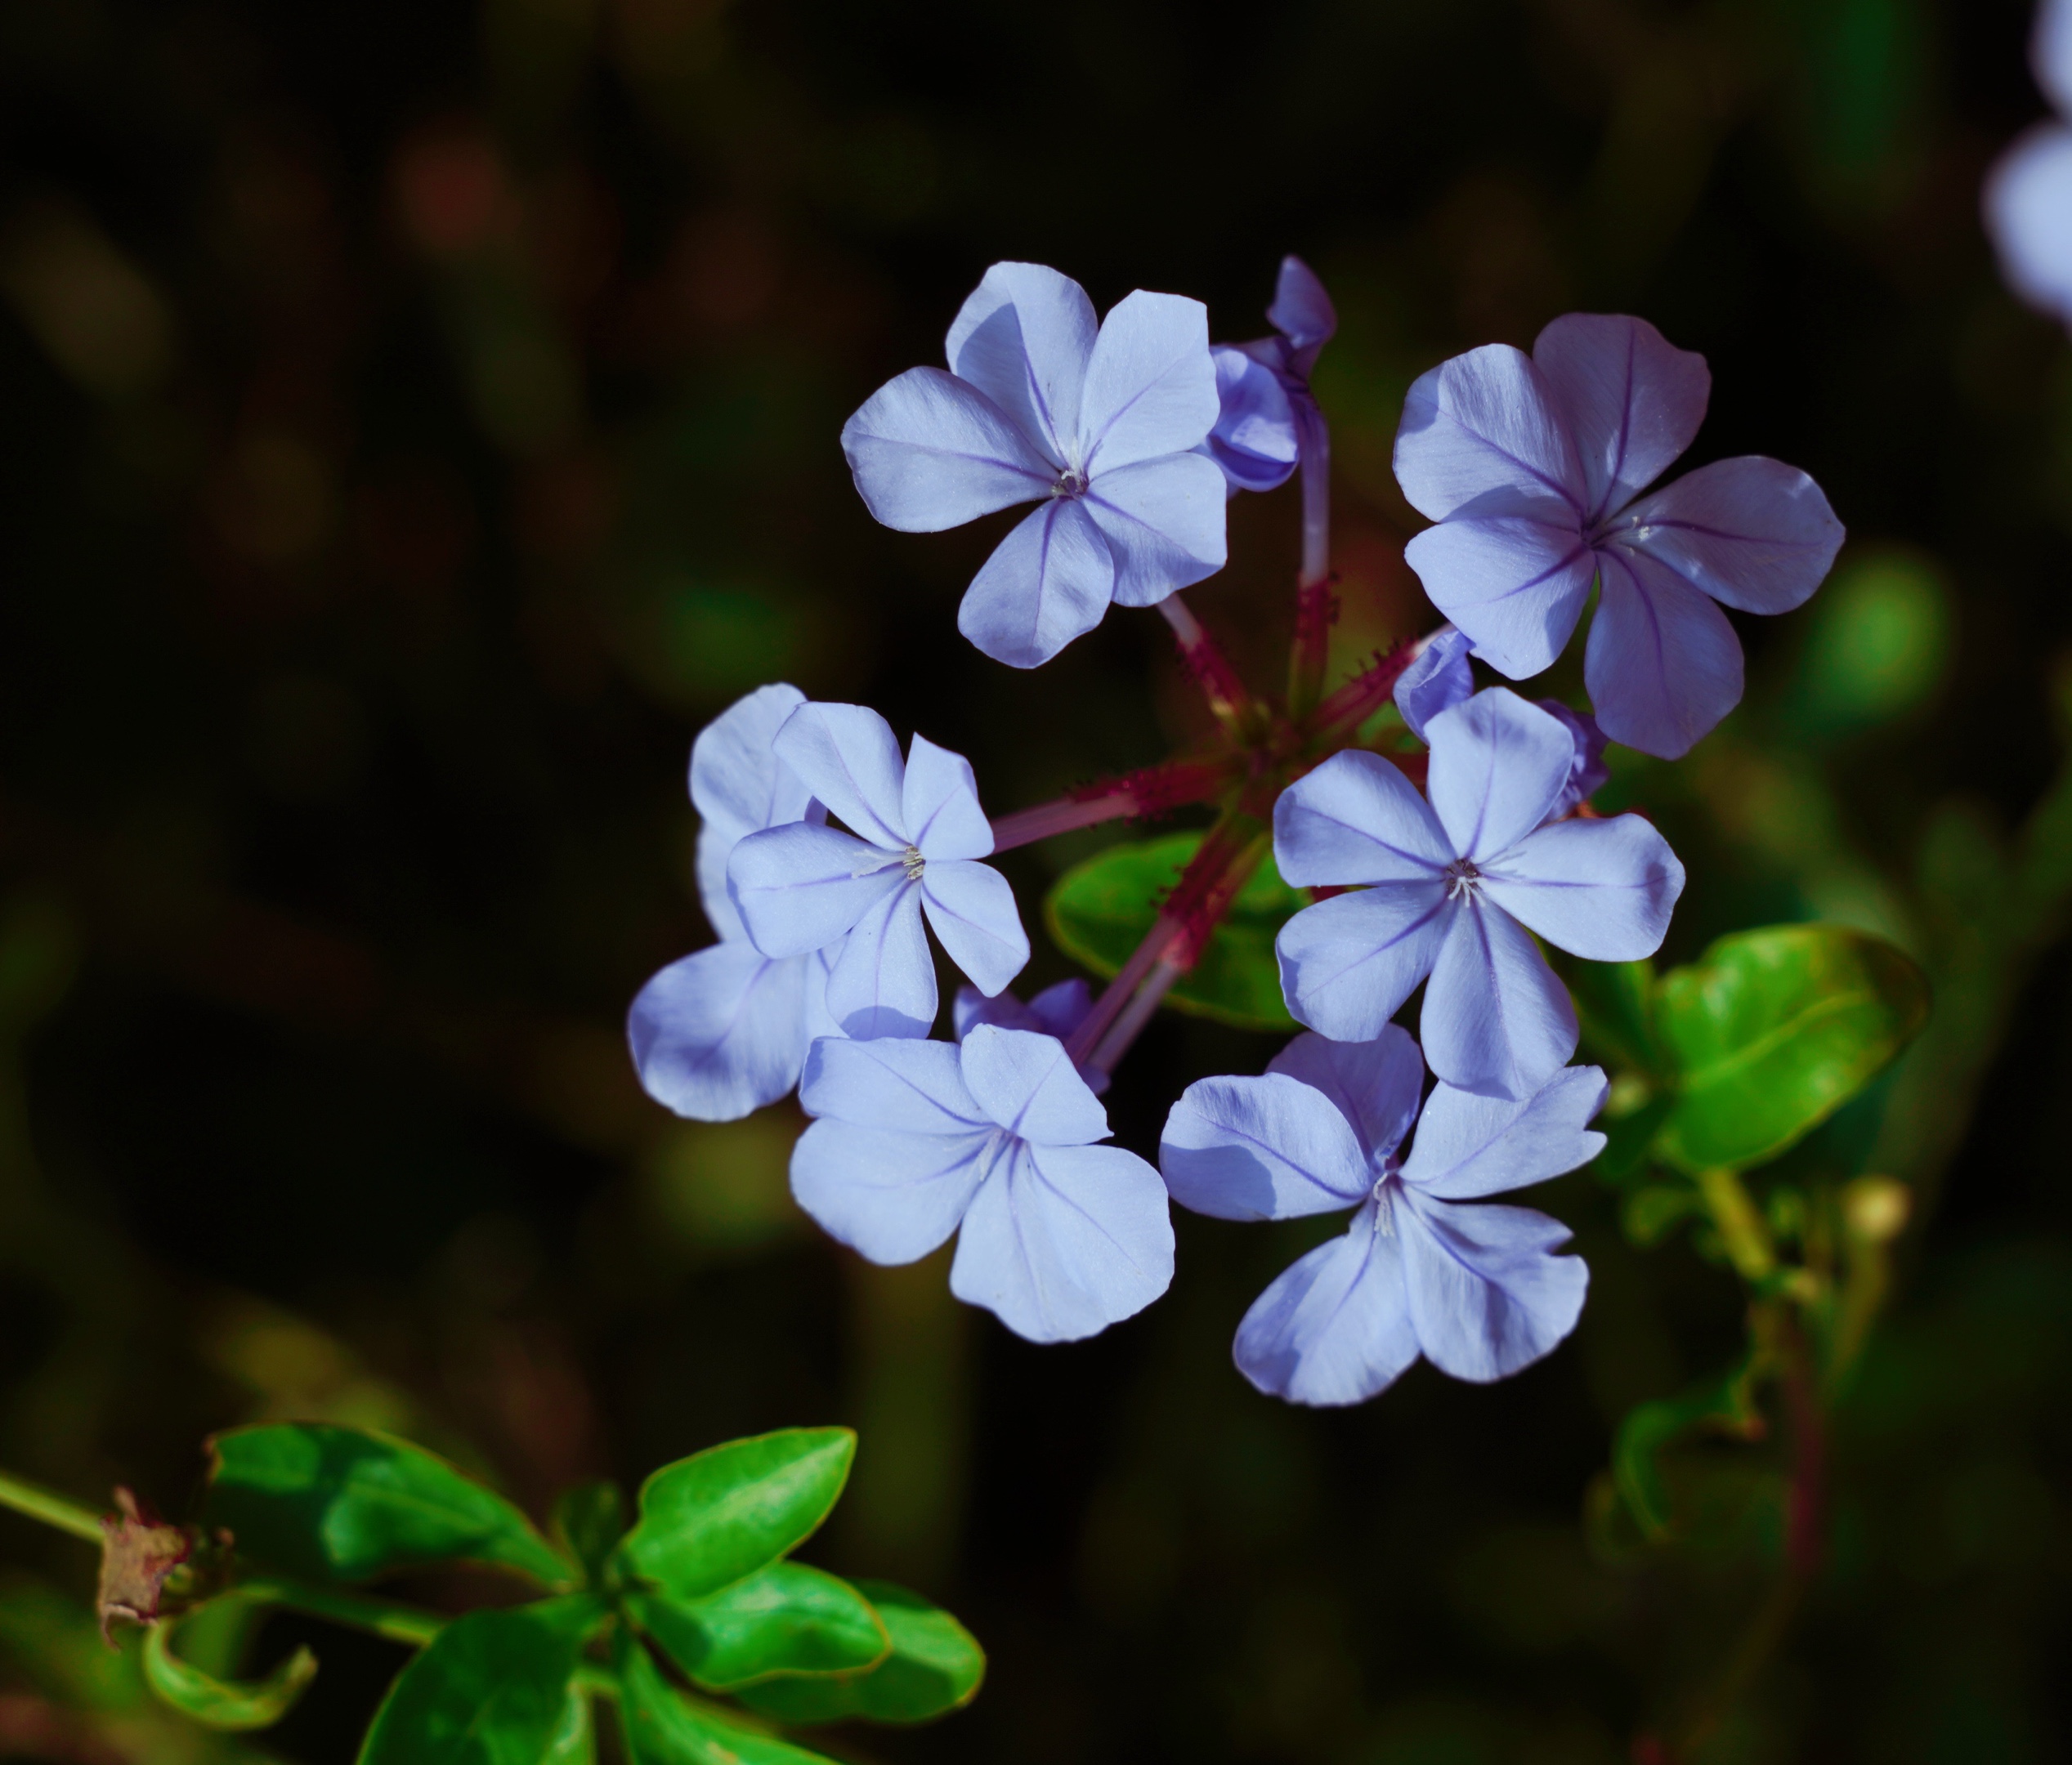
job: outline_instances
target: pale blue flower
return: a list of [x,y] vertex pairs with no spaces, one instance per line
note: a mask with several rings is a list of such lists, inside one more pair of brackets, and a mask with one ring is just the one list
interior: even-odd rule
[[1230,493],[1269,490],[1286,481],[1305,453],[1322,446],[1323,431],[1309,382],[1318,353],[1336,329],[1336,311],[1322,285],[1301,260],[1291,255],[1283,259],[1268,316],[1275,334],[1242,344],[1214,346],[1220,410],[1204,448],[1225,475]]

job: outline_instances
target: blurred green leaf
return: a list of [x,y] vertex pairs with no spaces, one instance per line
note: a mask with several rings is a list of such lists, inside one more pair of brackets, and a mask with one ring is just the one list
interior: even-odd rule
[[[1202,843],[1201,833],[1185,833],[1112,847],[1069,869],[1053,884],[1045,900],[1045,922],[1060,950],[1105,978],[1117,974],[1152,927],[1161,904]],[[1177,1009],[1242,1028],[1291,1031],[1297,1026],[1285,1008],[1273,944],[1282,924],[1308,903],[1307,896],[1282,882],[1269,856],[1241,889],[1193,970],[1172,988],[1166,999]]]
[[718,1713],[691,1703],[666,1683],[655,1663],[638,1640],[622,1630],[614,1654],[621,1688],[621,1723],[632,1765],[828,1765],[822,1756],[723,1718]]
[[1805,646],[1783,708],[1792,728],[1811,735],[1842,735],[1889,721],[1923,704],[1938,686],[1950,662],[1950,619],[1947,592],[1938,573],[1927,560],[1904,552],[1886,552],[1854,560],[1835,574],[1810,606]]
[[789,1553],[818,1528],[840,1495],[855,1454],[855,1435],[847,1428],[796,1428],[727,1443],[664,1468],[649,1477],[639,1494],[640,1521],[619,1547],[618,1561],[629,1574],[655,1584],[678,1601],[696,1600],[740,1580]]
[[509,1566],[557,1587],[573,1580],[571,1569],[517,1508],[438,1457],[410,1443],[374,1432],[326,1424],[267,1424],[225,1432],[210,1439],[213,1468],[204,1514],[209,1525],[229,1528],[241,1553],[280,1570],[321,1579],[357,1581],[401,1566],[458,1561]]
[[611,1553],[626,1530],[624,1505],[620,1489],[611,1481],[601,1481],[576,1486],[564,1491],[553,1505],[552,1530],[556,1541],[584,1571],[588,1585],[602,1585]]
[[816,1674],[862,1672],[886,1658],[891,1647],[885,1627],[865,1597],[840,1579],[803,1565],[781,1561],[702,1600],[684,1603],[660,1596],[635,1596],[629,1603],[637,1620],[693,1682],[713,1690],[727,1691],[779,1674]]
[[1859,1092],[1919,1030],[1929,1011],[1927,980],[1904,953],[1868,933],[1837,925],[1799,923],[1735,933],[1716,941],[1696,965],[1671,971],[1657,985],[1654,1018],[1657,1035],[1676,1071],[1678,1098],[1655,1142],[1659,1155],[1685,1171],[1751,1166],[1776,1156]]
[[1703,1211],[1703,1202],[1697,1191],[1688,1186],[1656,1185],[1642,1186],[1627,1196],[1620,1209],[1621,1225],[1630,1241],[1645,1248],[1658,1242],[1678,1222]]
[[562,1712],[540,1760],[540,1765],[593,1765],[597,1755],[593,1698],[580,1683],[571,1682],[567,1689]]
[[544,1765],[551,1748],[564,1740],[571,1686],[585,1639],[604,1614],[597,1599],[584,1593],[512,1608],[477,1610],[451,1622],[402,1670],[374,1718],[360,1754],[360,1765]]
[[1761,1437],[1765,1423],[1755,1402],[1754,1385],[1763,1361],[1760,1347],[1731,1373],[1696,1387],[1678,1397],[1643,1403],[1629,1413],[1617,1432],[1612,1454],[1612,1472],[1618,1490],[1645,1536],[1657,1541],[1667,1536],[1671,1530],[1671,1502],[1659,1461],[1659,1454],[1675,1441],[1695,1430],[1703,1429],[1751,1441]]
[[1653,1028],[1654,965],[1649,960],[1609,963],[1569,960],[1562,967],[1577,1012],[1583,1052],[1593,1061],[1653,1078],[1661,1072],[1661,1058]]
[[854,1716],[886,1723],[912,1723],[931,1719],[969,1703],[979,1689],[986,1669],[985,1654],[976,1640],[952,1615],[907,1590],[882,1581],[858,1581],[855,1587],[870,1600],[891,1638],[892,1651],[882,1664],[866,1673],[827,1678],[775,1679],[743,1691],[741,1701],[781,1721],[799,1723],[827,1723]]
[[160,1699],[205,1726],[227,1730],[251,1730],[266,1727],[280,1720],[295,1703],[317,1673],[318,1660],[307,1647],[300,1647],[264,1679],[253,1682],[227,1682],[216,1678],[171,1651],[172,1622],[161,1621],[148,1627],[143,1656],[146,1681]]

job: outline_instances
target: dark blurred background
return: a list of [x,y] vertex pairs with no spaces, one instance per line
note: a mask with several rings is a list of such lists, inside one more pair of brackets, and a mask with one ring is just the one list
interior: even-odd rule
[[[1574,308],[1638,312],[1711,360],[1716,391],[1693,460],[1763,451],[1811,470],[1851,530],[1837,577],[1801,614],[1748,621],[1749,702],[1680,767],[1627,766],[1613,790],[1661,818],[1694,873],[1669,955],[1740,925],[1821,916],[1880,929],[1929,966],[1938,1017],[1900,1072],[1800,1155],[1915,1186],[1897,1299],[1842,1414],[1829,1568],[1794,1635],[1712,1745],[1716,1759],[2021,1762],[2065,1756],[2072,1298],[2072,965],[2060,940],[2072,851],[2062,745],[2072,646],[2072,361],[2063,336],[2002,290],[1976,218],[1981,174],[2037,114],[2016,0],[1286,0],[1272,6],[761,0],[7,1],[0,45],[0,1463],[96,1499],[119,1478],[184,1510],[207,1429],[261,1416],[327,1417],[405,1431],[490,1474],[535,1509],[571,1478],[642,1473],[718,1438],[797,1422],[858,1424],[862,1453],[821,1560],[916,1584],[968,1620],[994,1661],[977,1705],[932,1730],[830,1737],[845,1757],[920,1762],[1610,1763],[1716,1671],[1774,1572],[1774,1524],[1638,1554],[1586,1519],[1618,1419],[1730,1361],[1742,1329],[1734,1281],[1680,1239],[1644,1251],[1587,1172],[1546,1191],[1595,1271],[1579,1334],[1545,1365],[1486,1391],[1418,1370],[1367,1407],[1309,1414],[1255,1396],[1227,1359],[1242,1309],[1306,1237],[1184,1218],[1171,1294],[1089,1345],[1036,1350],[947,1297],[945,1260],[877,1271],[831,1246],[789,1204],[790,1106],[726,1128],[679,1124],[639,1093],[622,1046],[624,1008],[648,972],[708,939],[691,887],[685,758],[700,725],[763,681],[864,702],[970,756],[995,813],[1163,753],[1197,718],[1155,616],[1122,610],[1036,674],[999,668],[956,637],[956,598],[1009,517],[935,538],[878,530],[847,482],[839,426],[884,378],[924,360],[991,261],[1054,263],[1106,306],[1139,284],[1203,297],[1219,337],[1255,336],[1282,252],[1306,256],[1342,314],[1317,383],[1335,427],[1341,660],[1436,623],[1399,556],[1414,525],[1388,467],[1401,394],[1425,366]],[[85,1619],[86,1553],[0,1514],[0,1757],[186,1761],[255,1756],[157,1715]],[[1189,597],[1262,684],[1278,679],[1295,557],[1293,489],[1233,506],[1233,565]],[[313,1638],[325,1672],[266,1754],[342,1762],[399,1652],[276,1620],[258,1657]],[[1260,1066],[1273,1042],[1174,1018],[1149,1033],[1109,1099],[1122,1142],[1144,1153],[1188,1079]],[[1032,926],[1048,877],[1115,834],[1103,829],[1009,860]],[[1024,990],[1070,971],[1040,933]],[[1765,1448],[1737,1447],[1722,1475],[1761,1475]]]

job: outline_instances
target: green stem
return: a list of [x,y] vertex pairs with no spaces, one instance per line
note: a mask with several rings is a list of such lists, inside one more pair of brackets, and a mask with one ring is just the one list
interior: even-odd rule
[[289,1578],[267,1575],[236,1580],[234,1592],[256,1602],[269,1604],[363,1629],[390,1640],[419,1647],[429,1643],[449,1620],[436,1614],[396,1602]]
[[1738,1174],[1731,1169],[1721,1168],[1703,1171],[1696,1182],[1730,1258],[1738,1272],[1753,1286],[1762,1288],[1776,1273],[1778,1266],[1775,1251],[1767,1227]]
[[105,1538],[99,1513],[6,1471],[0,1471],[0,1505],[99,1546]]

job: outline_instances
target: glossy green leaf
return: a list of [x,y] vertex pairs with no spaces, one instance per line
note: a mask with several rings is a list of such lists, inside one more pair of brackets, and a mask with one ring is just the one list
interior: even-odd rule
[[616,1485],[608,1481],[594,1481],[568,1488],[555,1502],[551,1530],[556,1542],[571,1559],[582,1566],[588,1585],[602,1585],[611,1554],[627,1530],[624,1499]]
[[332,1425],[270,1424],[228,1431],[210,1440],[213,1465],[206,1507],[207,1522],[230,1530],[240,1553],[277,1569],[320,1579],[357,1581],[402,1566],[457,1561],[497,1565],[522,1571],[553,1586],[573,1581],[571,1570],[516,1507],[438,1457],[409,1442],[366,1431]]
[[359,1765],[544,1765],[552,1748],[565,1738],[571,1685],[585,1641],[605,1610],[594,1597],[583,1593],[513,1608],[476,1610],[448,1624],[402,1671],[380,1707],[362,1746]]
[[[1201,833],[1185,833],[1112,847],[1069,869],[1053,884],[1045,900],[1045,923],[1059,949],[1105,978],[1117,973],[1151,927],[1159,907],[1201,844]],[[1166,1001],[1178,1009],[1242,1027],[1287,1032],[1297,1028],[1283,1003],[1273,944],[1279,928],[1308,902],[1308,896],[1282,882],[1269,855],[1238,893],[1194,969],[1172,988]]]
[[886,1630],[870,1602],[846,1581],[804,1565],[781,1561],[699,1602],[682,1603],[660,1595],[635,1596],[629,1604],[637,1620],[693,1682],[715,1691],[728,1691],[780,1674],[852,1673],[869,1669],[886,1658],[892,1647]]
[[1686,1171],[1752,1166],[1776,1156],[1860,1091],[1920,1029],[1929,1009],[1926,979],[1904,952],[1869,934],[1838,925],[1804,924],[1766,927],[1722,937],[1694,965],[1665,975],[1655,991],[1654,1031],[1676,1075],[1677,1101],[1656,1139],[1658,1154]]
[[892,1639],[892,1654],[869,1673],[826,1678],[774,1679],[743,1691],[741,1700],[752,1708],[786,1723],[819,1723],[855,1717],[893,1724],[927,1721],[969,1703],[980,1688],[986,1667],[985,1655],[975,1639],[952,1615],[904,1588],[887,1583],[860,1580],[855,1587],[871,1601]]
[[669,1685],[642,1645],[622,1630],[614,1656],[620,1684],[620,1720],[632,1765],[828,1765],[823,1757],[727,1718],[710,1708],[693,1703]]
[[174,1653],[170,1647],[173,1623],[163,1620],[148,1628],[142,1655],[147,1682],[160,1699],[203,1725],[225,1730],[244,1731],[263,1728],[280,1720],[299,1698],[317,1672],[317,1659],[307,1647],[300,1647],[264,1679],[251,1682],[230,1682],[217,1679]]
[[846,1428],[789,1429],[722,1445],[664,1468],[648,1477],[639,1495],[640,1521],[620,1546],[616,1561],[628,1575],[648,1581],[678,1601],[698,1600],[757,1571],[792,1550],[817,1529],[840,1495],[854,1456],[855,1435]]

